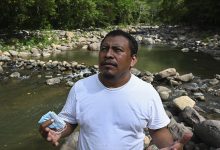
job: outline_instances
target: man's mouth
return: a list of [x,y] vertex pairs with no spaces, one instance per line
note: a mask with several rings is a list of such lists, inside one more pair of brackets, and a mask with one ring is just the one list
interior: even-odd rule
[[105,61],[101,63],[101,66],[112,66],[117,67],[117,63],[110,61]]

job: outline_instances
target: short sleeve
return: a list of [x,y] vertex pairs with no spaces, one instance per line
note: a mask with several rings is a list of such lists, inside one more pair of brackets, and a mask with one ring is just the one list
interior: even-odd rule
[[148,128],[153,129],[159,129],[164,127],[168,125],[170,121],[170,120],[166,113],[162,103],[161,99],[159,95],[156,91],[155,89],[152,99],[152,100],[150,104],[150,109],[148,109],[149,113],[148,111],[149,116],[147,117],[149,117],[148,124]]
[[77,124],[76,115],[76,103],[77,103],[75,91],[75,86],[73,86],[70,91],[67,98],[66,102],[62,110],[61,111],[58,115],[62,118],[67,122],[71,124]]

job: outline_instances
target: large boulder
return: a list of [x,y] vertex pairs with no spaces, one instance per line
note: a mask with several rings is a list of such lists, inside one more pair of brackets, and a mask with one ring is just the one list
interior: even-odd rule
[[48,57],[52,54],[50,52],[44,51],[43,53],[42,51],[42,56],[44,57]]
[[217,85],[219,82],[219,80],[215,78],[214,79],[210,79],[209,82],[209,84],[213,85]]
[[145,37],[142,39],[142,43],[148,45],[150,45],[155,44],[155,40],[153,38],[149,37]]
[[134,76],[139,76],[141,73],[141,71],[136,68],[131,68],[131,70],[130,70],[132,74],[136,75]]
[[200,101],[205,101],[205,97],[203,93],[199,92],[195,92],[194,94],[193,92],[194,99],[196,99]]
[[53,78],[46,80],[46,82],[48,85],[52,85],[57,84],[61,82],[60,78],[56,77],[58,78]]
[[186,74],[179,76],[177,76],[177,79],[184,82],[188,82],[192,80],[194,77],[192,73],[188,73],[190,74]]
[[220,74],[217,74],[215,75],[216,79],[220,80]]
[[198,124],[194,127],[194,132],[199,139],[200,139],[205,143],[213,147],[220,148],[220,121],[218,120],[208,120],[204,121]]
[[18,53],[17,51],[13,50],[9,50],[9,53],[12,55],[10,56],[17,57]]
[[[189,83],[187,84],[186,84],[182,86],[185,90],[190,91],[196,92],[199,91],[200,87],[197,83]],[[207,86],[205,85],[201,88],[207,88]]]
[[153,82],[154,79],[153,76],[147,76],[145,75],[141,77],[142,80],[148,82],[149,83]]
[[73,38],[74,37],[74,33],[69,31],[66,31],[65,35],[68,40],[69,38],[69,40]]
[[178,140],[182,139],[183,135],[186,133],[190,133],[192,136],[193,134],[190,128],[185,126],[184,124],[178,123],[176,122],[174,118],[169,119],[171,120],[167,127],[168,127],[168,128],[172,135],[174,139],[174,140]]
[[0,61],[8,61],[12,59],[8,56],[4,55],[3,55],[1,56],[0,57]]
[[96,51],[100,50],[100,43],[95,42],[93,43],[88,46],[88,50],[92,51]]
[[175,89],[172,94],[172,97],[175,98],[182,96],[185,96],[189,94],[184,90],[182,89]]
[[72,49],[68,46],[66,45],[57,45],[57,49],[63,51],[67,51]]
[[184,52],[189,52],[189,48],[182,48],[181,51]]
[[4,51],[2,54],[5,56],[11,57],[11,55],[8,51]]
[[186,96],[183,96],[176,98],[173,100],[174,104],[181,110],[182,110],[186,109],[184,108],[188,106],[190,107],[194,107],[195,105],[195,101],[190,98],[191,97]]
[[158,78],[162,78],[160,79],[166,78],[171,76],[175,76],[176,74],[177,73],[175,68],[170,68],[166,69],[160,72],[156,75],[157,77]]
[[185,107],[181,114],[182,114],[182,116],[185,122],[192,127],[197,124],[202,122],[206,120],[206,119],[197,112],[194,108],[188,106],[186,107]]
[[29,51],[31,51],[33,57],[40,57],[41,55],[41,51],[40,50],[36,48],[33,48]]
[[14,72],[9,76],[12,78],[19,78],[20,77],[20,73],[18,72]]
[[18,55],[18,57],[25,58],[31,55],[31,53],[29,52],[19,52]]
[[168,88],[163,86],[157,86],[156,89],[160,96],[163,101],[168,100],[170,96],[171,92],[172,91]]

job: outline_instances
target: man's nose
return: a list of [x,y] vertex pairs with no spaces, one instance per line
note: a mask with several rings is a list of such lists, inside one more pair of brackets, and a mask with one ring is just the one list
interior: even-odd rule
[[106,53],[106,57],[113,57],[113,50],[110,48],[109,48]]

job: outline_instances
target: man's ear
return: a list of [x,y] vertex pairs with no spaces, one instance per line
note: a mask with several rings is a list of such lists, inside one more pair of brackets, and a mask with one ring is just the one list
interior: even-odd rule
[[129,66],[133,67],[137,62],[137,55],[135,54],[134,53],[131,57],[131,65]]

